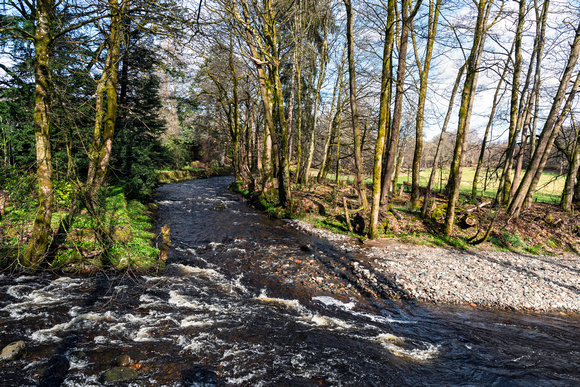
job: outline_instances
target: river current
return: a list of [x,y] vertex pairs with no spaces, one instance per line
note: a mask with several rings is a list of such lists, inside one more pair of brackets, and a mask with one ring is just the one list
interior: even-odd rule
[[138,379],[120,383],[129,386],[549,386],[580,385],[580,318],[572,316],[539,315],[406,303],[360,297],[346,299],[303,289],[300,284],[273,274],[286,259],[316,259],[320,256],[349,255],[329,242],[303,234],[252,209],[226,189],[231,178],[211,178],[161,186],[155,197],[159,208],[159,225],[170,225],[172,244],[164,272],[158,276],[119,275],[84,278],[73,277],[0,275],[0,346],[23,339],[28,347],[25,358],[0,366],[0,386],[101,386],[101,374],[112,368],[120,355],[128,354],[137,365]]

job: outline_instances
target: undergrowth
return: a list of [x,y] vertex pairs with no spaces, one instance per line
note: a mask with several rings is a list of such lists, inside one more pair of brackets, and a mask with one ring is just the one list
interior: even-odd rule
[[[152,244],[156,236],[152,231],[152,214],[146,205],[136,200],[127,200],[123,187],[117,186],[108,187],[100,195],[96,206],[91,206],[92,210],[82,203],[74,186],[67,182],[55,182],[55,210],[51,221],[52,241],[50,249],[41,266],[45,269],[79,273],[93,273],[100,270],[120,270],[153,271],[160,269],[159,250]],[[0,249],[0,266],[4,269],[19,269],[24,250],[29,237],[37,200],[32,189],[24,193],[14,189],[8,199],[9,205],[5,207],[4,215],[0,221],[1,242]]]

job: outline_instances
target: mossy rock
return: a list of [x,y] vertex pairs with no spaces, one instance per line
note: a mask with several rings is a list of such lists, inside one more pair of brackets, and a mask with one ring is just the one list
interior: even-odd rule
[[134,370],[130,368],[126,367],[114,367],[103,374],[100,379],[101,383],[115,383],[125,381],[129,381],[138,378],[138,373]]

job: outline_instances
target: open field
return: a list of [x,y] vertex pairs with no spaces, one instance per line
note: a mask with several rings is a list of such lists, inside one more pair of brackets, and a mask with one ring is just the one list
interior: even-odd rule
[[[534,197],[534,201],[540,203],[545,203],[556,204],[560,202],[561,197],[565,181],[565,176],[549,172],[544,172],[541,177]],[[494,198],[497,193],[498,180],[497,177],[485,179],[485,169],[480,172],[479,182],[478,197],[487,197]],[[463,168],[462,177],[462,181],[460,189],[461,194],[466,195],[471,195],[472,184],[475,173],[475,168]],[[449,169],[437,170],[433,188],[436,191],[441,191],[447,182]],[[420,175],[420,186],[427,187],[431,169],[423,169]],[[411,182],[411,172],[406,170],[400,173],[398,181],[398,187],[405,182]],[[340,175],[341,180],[353,181],[354,177],[345,175]],[[364,180],[369,187],[372,183],[372,179],[368,177]],[[328,179],[334,182],[336,175],[334,174],[329,174]],[[522,171],[522,179],[525,172],[526,171]]]

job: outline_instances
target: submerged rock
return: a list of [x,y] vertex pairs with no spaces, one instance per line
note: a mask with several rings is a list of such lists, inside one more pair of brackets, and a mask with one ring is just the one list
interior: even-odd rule
[[24,341],[17,341],[10,344],[3,348],[2,352],[0,354],[0,362],[5,362],[14,360],[20,357],[24,352],[26,347]]
[[127,381],[135,379],[138,377],[138,373],[134,370],[127,367],[114,367],[103,374],[99,380],[103,383],[114,383],[123,381]]
[[120,356],[119,357],[116,362],[116,365],[119,367],[126,367],[130,365],[131,364],[131,360],[130,356],[124,354]]

